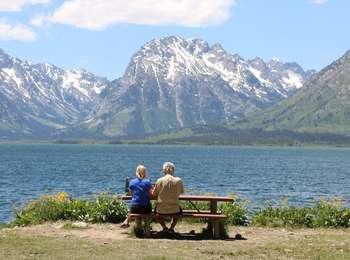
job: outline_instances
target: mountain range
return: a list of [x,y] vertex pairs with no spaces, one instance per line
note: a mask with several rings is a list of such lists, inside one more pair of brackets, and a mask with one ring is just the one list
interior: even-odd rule
[[142,136],[150,134],[172,131],[177,129],[196,125],[217,124],[226,124],[247,114],[273,105],[285,98],[294,94],[296,90],[302,87],[304,82],[311,77],[312,71],[305,72],[297,63],[282,63],[275,59],[265,63],[260,57],[252,60],[245,60],[237,54],[233,55],[227,52],[218,43],[211,46],[205,41],[194,39],[186,40],[179,37],[169,37],[158,40],[153,40],[147,43],[137,52],[132,57],[123,77],[112,83],[100,105],[84,124],[85,128],[94,133],[101,133],[105,136]]
[[234,127],[243,128],[257,128],[270,131],[277,130],[287,130],[300,132],[317,133],[331,133],[343,135],[350,135],[350,50],[340,58],[316,74],[312,79],[305,83],[305,86],[293,96],[283,101],[276,106],[267,109],[234,123]]
[[[82,69],[76,70],[66,70],[47,63],[35,64],[12,57],[0,49],[0,139],[32,138],[36,139],[83,138],[111,139],[116,138],[136,138],[178,131],[182,129],[195,129],[216,135],[215,128],[228,135],[226,130],[237,130],[252,129],[264,131],[288,131],[302,133],[312,133],[348,135],[350,130],[350,51],[318,73],[314,71],[305,71],[295,62],[284,63],[275,59],[266,62],[260,58],[245,59],[238,55],[229,53],[218,43],[210,46],[207,42],[197,39],[184,39],[180,37],[172,36],[149,41],[133,55],[122,77],[112,81],[97,76]],[[204,128],[200,126],[215,126],[213,128]]]
[[47,137],[53,134],[57,130],[73,126],[84,120],[101,100],[101,92],[106,88],[109,83],[107,79],[101,77],[97,77],[87,71],[81,70],[64,70],[53,65],[47,64],[35,64],[15,58],[9,56],[1,50],[0,53],[0,137],[5,138],[10,137]]
[[184,39],[180,37],[171,36],[152,40],[141,47],[133,56],[122,77],[112,81],[94,75],[84,70],[65,70],[50,64],[34,64],[10,56],[3,51],[0,51],[0,138],[40,138],[81,137],[92,138],[141,137],[147,135],[173,131],[198,125],[226,125],[243,118],[251,113],[272,107],[281,101],[292,96],[315,81],[314,71],[305,71],[295,62],[283,63],[276,59],[265,62],[260,57],[248,61],[237,54],[227,53],[220,44],[209,45],[206,41],[195,39]]

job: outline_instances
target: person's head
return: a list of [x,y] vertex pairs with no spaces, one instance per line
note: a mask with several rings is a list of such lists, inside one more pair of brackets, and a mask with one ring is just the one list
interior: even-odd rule
[[147,170],[145,166],[143,165],[138,165],[136,169],[136,174],[137,178],[142,179],[146,178],[147,176]]
[[163,172],[164,174],[168,174],[173,175],[175,170],[175,165],[171,162],[165,162],[163,165]]

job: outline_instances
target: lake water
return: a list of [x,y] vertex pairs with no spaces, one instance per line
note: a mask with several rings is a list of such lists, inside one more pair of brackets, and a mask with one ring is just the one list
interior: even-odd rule
[[103,145],[66,145],[44,144],[0,144],[0,222],[7,222],[13,217],[12,210],[27,201],[35,198],[43,194],[49,194],[61,191],[67,191],[71,196],[88,197],[103,191],[109,191],[115,193],[122,193],[124,188],[124,180],[126,176],[134,176],[134,171],[137,164],[142,163],[148,167],[150,179],[154,181],[162,174],[160,170],[164,161],[173,161],[176,166],[176,175],[182,178],[187,192],[198,193],[213,193],[223,195],[235,193],[245,199],[250,199],[250,209],[262,207],[266,201],[277,202],[284,197],[288,197],[290,204],[310,203],[323,196],[328,197],[342,197],[348,206],[350,201],[350,149],[336,148],[288,148],[254,147],[200,146]]

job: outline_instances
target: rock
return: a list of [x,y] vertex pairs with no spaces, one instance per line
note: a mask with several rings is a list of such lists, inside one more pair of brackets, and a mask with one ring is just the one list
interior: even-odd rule
[[88,226],[89,225],[85,222],[73,222],[72,225],[73,228],[87,228]]

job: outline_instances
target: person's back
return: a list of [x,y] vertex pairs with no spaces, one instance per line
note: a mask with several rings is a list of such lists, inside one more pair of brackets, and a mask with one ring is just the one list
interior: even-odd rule
[[150,194],[149,194],[151,187],[151,183],[148,178],[143,179],[135,178],[130,183],[129,188],[131,192],[132,196],[131,205],[134,206],[138,205],[142,206],[146,206],[150,204]]
[[157,180],[155,188],[155,192],[157,196],[157,205],[156,209],[157,213],[164,214],[172,214],[180,212],[179,201],[179,196],[184,192],[182,180],[178,177],[175,177],[169,174],[165,175]]
[[173,176],[175,169],[175,165],[170,162],[166,162],[163,166],[163,171],[165,175],[157,180],[156,184],[152,193],[153,196],[157,198],[157,202],[155,210],[156,214],[156,218],[162,227],[164,231],[174,232],[174,229],[177,223],[178,216],[173,216],[171,225],[169,230],[165,223],[163,215],[170,214],[177,215],[181,215],[181,209],[179,205],[179,198],[180,194],[184,192],[183,184],[181,179]]
[[[145,165],[138,165],[136,169],[136,178],[130,181],[128,189],[132,196],[131,205],[129,213],[141,214],[150,214],[152,211],[152,207],[150,201],[150,195],[152,187],[150,180],[146,178],[147,176],[147,171]],[[122,229],[123,228],[129,227],[130,217],[128,213],[127,217],[121,225]]]

